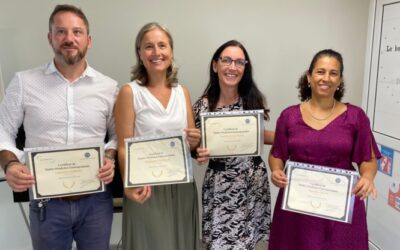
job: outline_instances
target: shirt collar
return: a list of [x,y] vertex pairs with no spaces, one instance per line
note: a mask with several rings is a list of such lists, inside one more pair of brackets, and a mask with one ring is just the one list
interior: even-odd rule
[[[96,73],[92,67],[91,68],[87,61],[86,60],[86,64],[87,66],[85,70],[79,78],[79,79],[84,77],[87,76],[92,78],[96,77]],[[47,68],[45,72],[45,74],[50,74],[57,73],[61,75],[62,76],[61,72],[59,72],[55,65],[54,60],[52,60],[52,61],[48,63]]]

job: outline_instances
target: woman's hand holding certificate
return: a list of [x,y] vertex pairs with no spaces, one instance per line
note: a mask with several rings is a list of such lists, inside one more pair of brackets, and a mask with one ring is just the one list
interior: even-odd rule
[[283,188],[288,184],[286,175],[282,169],[276,169],[272,171],[271,176],[271,180],[273,183],[275,185],[280,188]]

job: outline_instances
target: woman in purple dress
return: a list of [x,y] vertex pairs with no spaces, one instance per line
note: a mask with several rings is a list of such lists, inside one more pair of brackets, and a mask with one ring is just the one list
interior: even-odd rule
[[[364,201],[371,193],[374,198],[377,196],[374,180],[377,168],[377,158],[380,158],[380,154],[371,131],[368,118],[362,109],[348,103],[339,102],[344,95],[343,68],[342,56],[337,52],[332,50],[322,50],[315,55],[307,72],[300,78],[298,86],[300,99],[303,103],[289,107],[282,112],[277,122],[275,140],[269,158],[269,164],[272,172],[271,179],[274,185],[280,188],[274,212],[270,238],[269,249],[278,250],[341,249],[368,249],[368,236]],[[283,188],[289,183],[284,171],[284,163],[289,160],[327,166],[350,170],[354,170],[353,162],[358,165],[360,177],[352,191],[356,195],[352,223],[344,223],[282,210],[282,204]]]

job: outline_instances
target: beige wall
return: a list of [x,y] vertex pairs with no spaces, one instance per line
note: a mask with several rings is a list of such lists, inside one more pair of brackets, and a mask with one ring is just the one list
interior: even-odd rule
[[[224,42],[231,39],[238,39],[246,46],[253,64],[255,78],[261,90],[267,97],[272,113],[269,128],[274,129],[276,119],[283,108],[298,102],[296,86],[296,81],[308,65],[314,53],[321,49],[332,48],[341,52],[344,58],[346,87],[345,101],[349,101],[357,105],[361,105],[365,49],[366,45],[369,1],[363,0],[205,0],[198,1],[188,0],[149,0],[145,1],[131,0],[108,1],[104,0],[90,1],[54,1],[48,0],[34,1],[12,0],[0,0],[0,59],[5,85],[7,85],[15,71],[26,69],[48,62],[53,55],[46,38],[48,16],[57,2],[68,2],[82,7],[89,19],[93,38],[93,47],[89,52],[89,61],[92,66],[115,79],[122,84],[130,79],[130,69],[134,62],[133,44],[135,35],[142,25],[150,21],[157,21],[169,26],[175,41],[175,58],[180,68],[179,76],[182,83],[188,85],[193,101],[199,97],[206,84],[210,57],[217,47]],[[0,207],[11,210],[0,214],[0,223],[7,222],[5,233],[0,234],[0,249],[20,249],[29,248],[25,240],[15,240],[27,237],[27,232],[23,228],[19,213],[10,202],[4,182],[1,188]],[[121,218],[117,217],[114,232],[113,241],[118,240]],[[196,168],[195,173],[200,188],[203,169]]]
[[4,90],[5,92],[3,79],[2,77],[1,64],[0,65],[0,101],[1,101],[4,95]]

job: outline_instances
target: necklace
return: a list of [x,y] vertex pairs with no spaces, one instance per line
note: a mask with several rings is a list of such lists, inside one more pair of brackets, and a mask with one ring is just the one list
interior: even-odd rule
[[314,116],[312,111],[310,102],[308,101],[309,112],[312,118],[318,121],[322,121],[326,120],[330,117],[331,117],[335,108],[336,104],[336,100],[334,99],[333,105],[331,109],[331,110],[327,116],[322,118],[317,118],[319,117]]

